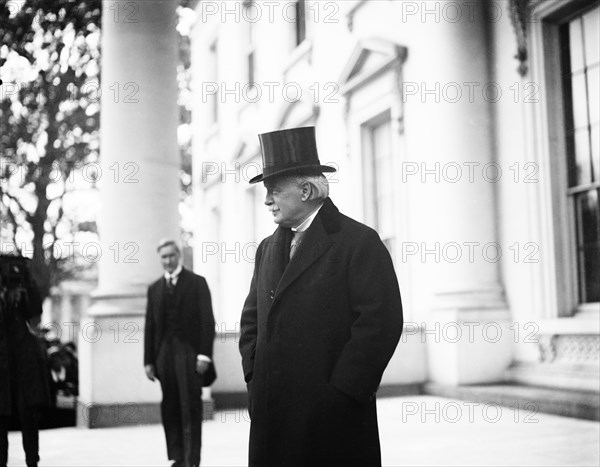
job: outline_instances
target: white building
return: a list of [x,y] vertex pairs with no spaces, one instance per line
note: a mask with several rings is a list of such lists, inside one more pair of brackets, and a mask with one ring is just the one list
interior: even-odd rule
[[[600,276],[599,249],[599,2],[584,0],[389,1],[294,1],[271,2],[191,1],[197,16],[192,32],[194,185],[196,213],[194,268],[209,280],[219,332],[214,346],[218,377],[212,391],[220,407],[246,402],[238,345],[240,309],[248,291],[256,245],[276,228],[263,205],[264,189],[247,181],[260,170],[259,132],[315,124],[321,161],[339,168],[330,178],[331,196],[341,211],[376,228],[394,258],[403,297],[406,325],[404,335],[384,377],[380,394],[425,392],[510,404],[534,404],[533,409],[599,419]],[[104,254],[99,262],[99,283],[80,328],[95,331],[80,340],[80,423],[91,427],[159,420],[160,389],[145,379],[142,363],[146,287],[162,273],[154,248],[160,238],[178,235],[177,65],[176,2],[165,0],[135,3],[122,0],[115,4],[124,21],[114,21],[115,9],[103,9],[102,62],[103,83],[136,83],[135,106],[114,101],[107,90],[102,101],[101,162],[107,174],[114,163],[134,163],[140,170],[135,183],[104,182],[99,226],[102,251],[114,253],[115,247],[136,246],[135,262]]]
[[560,389],[599,390],[600,285],[598,192],[600,185],[598,149],[599,17],[598,1],[376,1],[333,2],[301,1],[267,2],[198,1],[194,6],[198,18],[192,31],[194,183],[197,217],[194,267],[208,279],[220,333],[215,344],[219,378],[213,389],[217,402],[231,403],[245,391],[237,345],[241,307],[248,291],[256,245],[275,228],[263,203],[265,188],[247,183],[262,167],[257,133],[307,125],[315,125],[321,162],[334,164],[339,171],[330,176],[331,197],[341,211],[376,228],[394,258],[403,297],[406,324],[404,336],[384,377],[382,392],[394,390],[442,392],[465,385],[507,382]]

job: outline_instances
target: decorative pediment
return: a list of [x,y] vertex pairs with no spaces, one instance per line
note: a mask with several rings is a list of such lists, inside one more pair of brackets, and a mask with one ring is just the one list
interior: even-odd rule
[[390,68],[401,65],[407,59],[407,48],[389,40],[370,38],[368,39],[361,39],[356,45],[352,52],[339,80],[343,94],[350,92],[358,86],[374,78]]

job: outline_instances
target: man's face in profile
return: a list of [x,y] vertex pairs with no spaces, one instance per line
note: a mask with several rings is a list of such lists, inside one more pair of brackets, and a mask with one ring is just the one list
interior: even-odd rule
[[180,254],[177,249],[174,245],[167,245],[159,249],[159,255],[161,260],[162,268],[170,274],[178,267],[180,260]]
[[306,207],[302,200],[302,189],[294,179],[278,177],[271,179],[265,180],[264,185],[267,191],[265,202],[274,217],[274,222],[284,227],[295,227],[301,223],[306,215]]

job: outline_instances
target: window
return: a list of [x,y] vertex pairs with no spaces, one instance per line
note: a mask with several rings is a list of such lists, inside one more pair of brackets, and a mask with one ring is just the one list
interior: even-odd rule
[[255,79],[255,29],[254,25],[257,18],[259,18],[260,13],[256,8],[255,2],[252,0],[246,0],[243,5],[246,10],[245,18],[247,18],[246,23],[246,38],[247,42],[246,49],[247,81],[249,87],[254,87]]
[[295,28],[296,46],[300,45],[306,38],[306,6],[304,0],[297,0],[295,6]]
[[387,112],[381,116],[363,125],[363,171],[365,180],[365,219],[370,226],[377,230],[385,245],[393,256],[395,234],[394,221],[395,217],[394,204],[394,166],[392,146],[392,130],[390,114]]
[[254,54],[254,50],[252,46],[252,49],[248,51],[247,55],[248,77],[248,82],[250,86],[254,86],[255,80],[255,75],[254,71],[255,69]]
[[567,163],[567,175],[566,192],[573,246],[576,253],[573,259],[577,272],[577,294],[579,304],[600,302],[600,214],[599,210],[600,180],[599,131],[600,81],[599,39],[600,10],[597,6],[592,10],[579,15],[560,26],[560,44],[562,57],[562,80],[565,115],[565,143]]
[[213,123],[217,122],[218,118],[219,97],[218,68],[218,44],[216,39],[210,46],[209,50],[208,77],[208,83],[213,84],[216,88],[216,92],[209,94],[208,98],[211,110],[211,122]]

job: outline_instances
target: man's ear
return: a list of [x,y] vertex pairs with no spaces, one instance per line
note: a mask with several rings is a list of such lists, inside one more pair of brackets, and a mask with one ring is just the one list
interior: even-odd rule
[[301,197],[302,201],[306,201],[310,200],[312,192],[312,188],[310,184],[311,183],[305,182],[301,184],[301,189],[302,195]]

